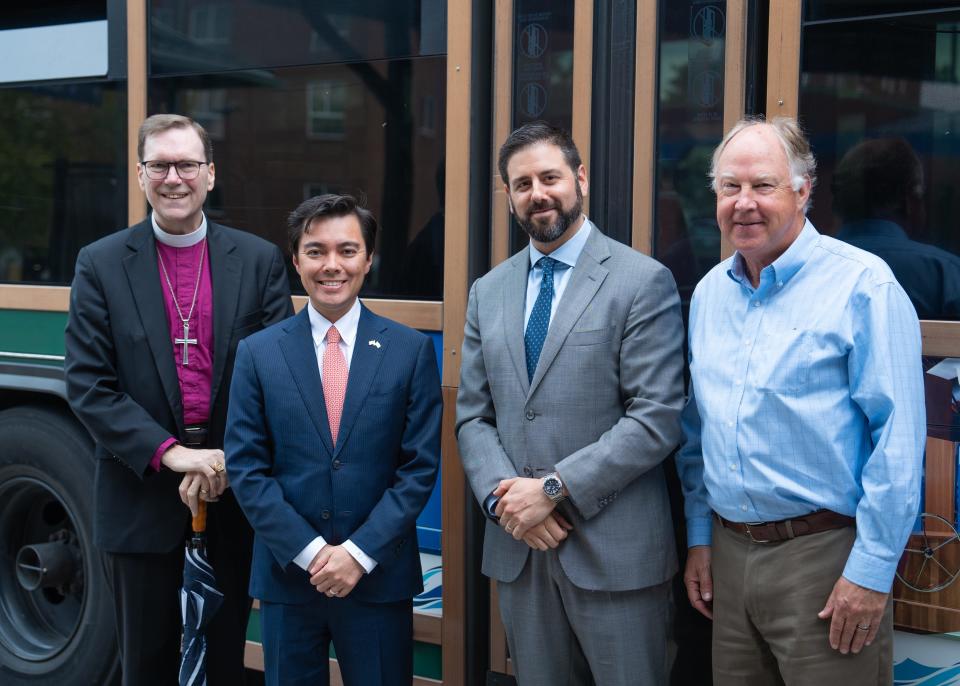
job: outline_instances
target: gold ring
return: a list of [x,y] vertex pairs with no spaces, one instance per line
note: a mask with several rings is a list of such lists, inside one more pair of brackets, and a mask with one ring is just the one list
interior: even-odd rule
[[213,466],[214,471],[218,473],[221,473],[225,471],[225,465],[221,462],[216,462]]

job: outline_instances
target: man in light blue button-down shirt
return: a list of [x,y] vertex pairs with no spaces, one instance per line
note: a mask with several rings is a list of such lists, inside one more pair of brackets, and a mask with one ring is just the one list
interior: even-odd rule
[[714,680],[716,684],[842,683],[848,685],[890,683],[892,620],[890,593],[896,566],[917,514],[925,430],[919,325],[911,303],[882,259],[819,233],[805,217],[816,167],[806,140],[793,119],[739,122],[718,147],[711,166],[720,230],[737,252],[712,270],[697,287],[691,303],[689,336],[691,385],[683,420],[686,442],[676,460],[686,495],[689,554],[684,580],[692,605],[714,620]]

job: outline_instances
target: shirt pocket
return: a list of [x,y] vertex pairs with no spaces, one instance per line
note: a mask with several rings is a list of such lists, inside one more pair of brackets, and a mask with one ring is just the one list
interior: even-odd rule
[[753,375],[757,391],[768,393],[797,393],[808,386],[810,375],[810,370],[813,348],[813,332],[789,328],[787,331],[765,332],[762,343],[756,347],[755,355],[759,355],[759,359],[755,358],[751,365],[755,370]]

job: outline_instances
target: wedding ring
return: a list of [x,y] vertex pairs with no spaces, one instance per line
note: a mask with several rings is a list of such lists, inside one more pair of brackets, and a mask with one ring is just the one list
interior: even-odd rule
[[336,596],[338,595],[338,591],[337,590],[331,589],[330,592],[332,596]]
[[871,625],[865,625],[865,626],[858,623],[856,626],[856,629],[862,631],[869,631],[871,627],[869,626]]
[[201,493],[199,494],[206,495],[208,492],[208,490],[203,488],[201,488],[199,492]]
[[225,471],[225,465],[221,462],[216,462],[212,467],[216,473],[221,473]]

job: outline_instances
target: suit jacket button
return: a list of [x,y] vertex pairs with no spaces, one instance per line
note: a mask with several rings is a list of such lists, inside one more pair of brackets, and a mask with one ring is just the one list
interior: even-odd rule
[[529,477],[533,475],[533,470],[528,466],[524,466],[523,471],[525,475]]
[[335,459],[332,464],[333,470],[337,470],[341,467],[341,463],[339,459]]
[[327,510],[323,510],[321,514],[322,519],[326,520],[330,519],[331,515],[331,513]]
[[526,419],[532,421],[535,417],[535,413],[532,409],[528,409],[525,414]]

